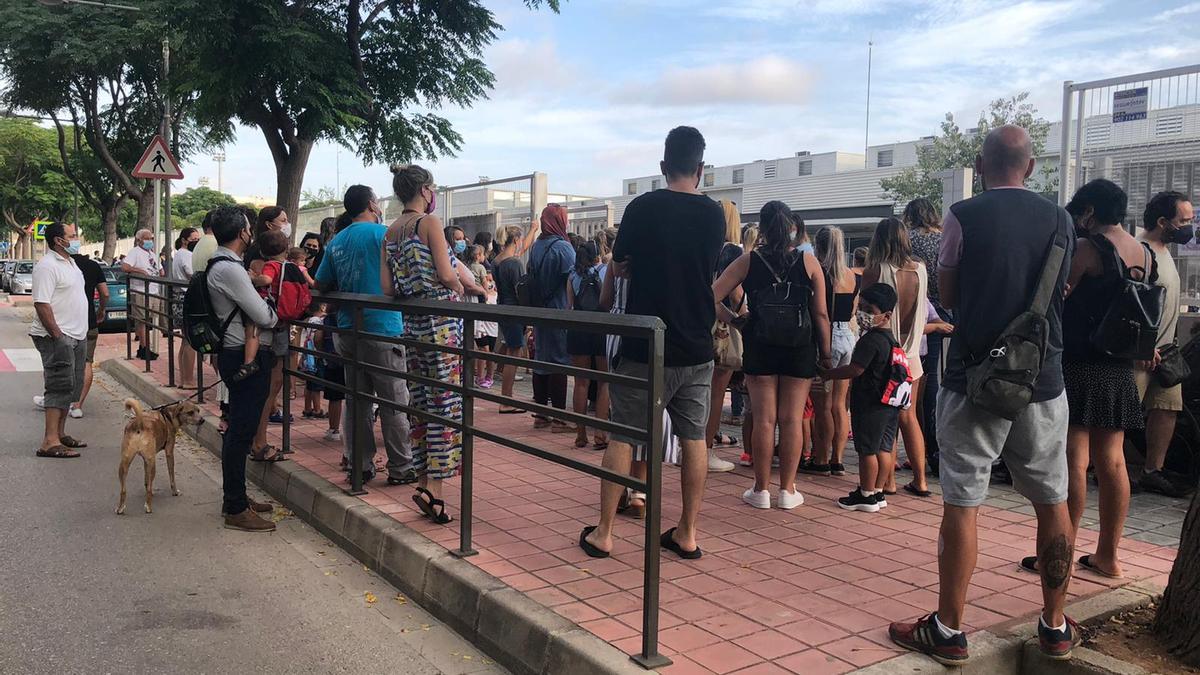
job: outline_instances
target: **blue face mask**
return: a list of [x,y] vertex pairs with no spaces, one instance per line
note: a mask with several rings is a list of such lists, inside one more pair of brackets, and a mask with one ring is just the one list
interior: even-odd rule
[[154,247],[154,242],[151,240],[146,240],[142,242],[142,247],[146,250],[153,251]]
[[67,248],[68,253],[73,255],[79,253],[81,249],[81,241],[77,239],[69,240],[68,239]]
[[454,250],[456,254],[461,254],[465,252],[467,245],[465,240],[459,240],[454,243]]

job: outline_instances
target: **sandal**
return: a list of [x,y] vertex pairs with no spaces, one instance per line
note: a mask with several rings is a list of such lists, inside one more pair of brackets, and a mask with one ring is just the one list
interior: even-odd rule
[[[443,500],[434,498],[430,491],[421,487],[416,488],[417,494],[412,495],[412,500],[416,503],[421,512],[432,520],[435,524],[447,524],[452,522],[453,518],[445,512],[445,504]],[[422,497],[428,497],[424,500]]]
[[[639,520],[644,520],[646,512],[645,494],[626,489],[622,494],[618,504],[618,513],[626,513],[632,518]],[[634,500],[640,500],[642,504],[634,504]]]
[[923,498],[927,498],[932,496],[932,492],[928,489],[924,490],[920,490],[912,482],[903,486],[903,489],[907,492],[915,496]]
[[684,550],[672,537],[677,528],[673,527],[661,535],[660,542],[661,547],[673,552],[681,558],[691,560],[702,558],[702,550],[698,547],[689,551]]
[[64,435],[60,437],[60,441],[63,446],[73,449],[80,449],[88,447],[87,443],[78,440],[68,435]]
[[281,451],[276,446],[268,445],[256,450],[251,449],[250,456],[250,460],[257,462],[275,462],[286,461],[286,459]]
[[1037,556],[1028,556],[1021,559],[1018,569],[1021,571],[1029,572],[1035,574],[1039,574],[1038,561]]
[[588,440],[586,435],[575,438],[574,447],[579,448],[585,448],[588,444]]
[[569,424],[555,420],[552,424],[551,432],[564,434],[567,433],[576,433],[576,428]]
[[1091,561],[1091,554],[1080,556],[1077,562],[1084,569],[1106,578],[1115,579],[1122,578],[1122,575],[1118,575],[1112,574],[1100,568]]
[[610,552],[604,551],[587,541],[586,537],[595,530],[598,526],[586,526],[581,532],[579,539],[579,546],[589,557],[596,558],[607,558],[611,556]]
[[523,414],[527,411],[520,409],[512,407],[502,406],[499,409],[499,414],[511,415],[514,414]]
[[730,447],[738,445],[738,438],[724,434],[718,434],[712,438],[714,447]]
[[55,445],[45,449],[36,449],[36,456],[46,458],[77,458],[81,456],[80,453],[70,450],[61,444]]

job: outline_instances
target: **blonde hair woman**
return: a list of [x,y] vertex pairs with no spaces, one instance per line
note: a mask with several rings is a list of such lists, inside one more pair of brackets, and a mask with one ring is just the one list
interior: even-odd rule
[[[925,265],[913,257],[907,230],[899,219],[892,217],[880,220],[869,246],[866,269],[863,279],[863,288],[879,282],[892,286],[897,292],[898,300],[893,318],[892,331],[907,355],[914,389],[918,387],[923,374],[919,352],[926,321],[928,280]],[[930,497],[925,474],[925,447],[915,405],[901,412],[900,429],[914,478],[904,489],[911,494],[922,497]],[[894,477],[889,480],[885,494],[894,493]],[[882,459],[894,461],[895,455]],[[886,467],[881,466],[881,475]]]
[[[728,472],[736,468],[733,463],[717,456],[715,447],[735,447],[739,439],[720,433],[720,424],[726,391],[735,371],[729,364],[718,361],[714,366],[710,390],[710,407],[706,430],[709,472]],[[720,203],[725,217],[725,242],[719,256],[717,274],[723,272],[725,268],[740,256],[742,252],[740,245],[741,233],[740,215],[734,202],[723,199]],[[717,311],[717,322],[714,328],[714,339],[725,339],[735,328],[730,324],[741,319],[747,311],[744,295],[739,284],[723,302],[718,303],[720,307]]]

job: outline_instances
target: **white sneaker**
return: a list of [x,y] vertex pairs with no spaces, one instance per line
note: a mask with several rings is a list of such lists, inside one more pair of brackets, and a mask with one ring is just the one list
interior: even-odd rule
[[325,440],[338,442],[342,441],[342,435],[340,431],[332,429],[327,429],[324,434]]
[[35,395],[33,398],[33,403],[36,408],[40,409],[44,409],[44,395]]
[[82,410],[76,406],[71,406],[68,414],[70,418],[76,419],[80,419],[84,417]]
[[804,496],[798,489],[791,492],[779,490],[777,500],[777,506],[782,509],[789,510],[804,504]]
[[735,466],[732,462],[727,461],[717,456],[714,450],[710,448],[708,452],[708,472],[729,472],[734,470]]
[[745,503],[755,508],[762,509],[771,509],[771,496],[769,490],[755,491],[752,487],[743,493],[742,498]]
[[520,382],[525,380],[526,379],[523,375],[517,374],[515,375],[514,376],[514,381]]

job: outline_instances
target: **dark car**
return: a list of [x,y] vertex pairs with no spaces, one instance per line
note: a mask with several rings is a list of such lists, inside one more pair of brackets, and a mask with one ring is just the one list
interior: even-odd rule
[[[109,298],[106,309],[106,321],[99,326],[100,332],[118,332],[126,330],[128,293],[127,274],[119,269],[110,267],[102,267],[109,293]],[[93,298],[94,303],[98,301],[98,291]]]

